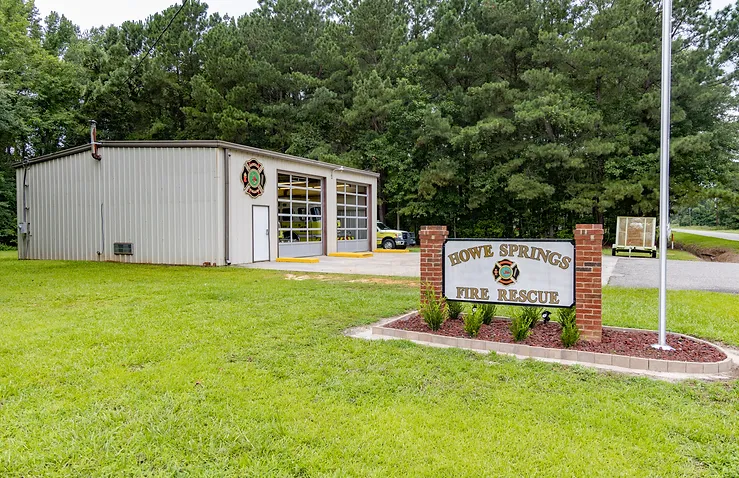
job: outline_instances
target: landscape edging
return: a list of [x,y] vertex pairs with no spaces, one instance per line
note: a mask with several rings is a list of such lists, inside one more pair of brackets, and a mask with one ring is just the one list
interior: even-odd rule
[[[726,355],[725,360],[718,362],[690,362],[645,358],[567,349],[560,349],[465,338],[451,337],[423,332],[414,332],[377,325],[372,325],[372,335],[403,339],[422,343],[482,351],[493,351],[504,354],[541,359],[564,360],[586,364],[607,365],[633,370],[657,372],[700,374],[707,375],[730,372],[734,365],[731,355],[715,344],[688,335],[677,333],[673,334],[705,343],[716,348]],[[416,310],[389,320],[382,320],[383,324],[405,319],[418,313]],[[607,327],[614,330],[633,331],[652,331],[619,327]]]

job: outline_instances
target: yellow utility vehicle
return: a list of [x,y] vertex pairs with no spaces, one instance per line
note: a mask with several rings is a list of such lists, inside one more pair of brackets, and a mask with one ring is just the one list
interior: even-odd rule
[[416,245],[415,234],[405,231],[392,229],[380,222],[376,222],[377,232],[377,246],[386,249],[404,249],[408,246]]

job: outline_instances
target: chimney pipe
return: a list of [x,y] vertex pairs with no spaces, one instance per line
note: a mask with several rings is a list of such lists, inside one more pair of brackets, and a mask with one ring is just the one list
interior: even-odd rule
[[91,137],[92,152],[91,154],[93,158],[99,161],[103,158],[98,152],[99,147],[101,143],[97,142],[96,120],[90,120],[91,129],[90,133]]

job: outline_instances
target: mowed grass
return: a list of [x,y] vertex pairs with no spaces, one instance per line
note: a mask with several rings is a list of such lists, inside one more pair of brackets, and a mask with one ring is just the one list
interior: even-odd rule
[[[15,260],[13,252],[0,254],[0,476],[590,476],[736,476],[739,472],[739,391],[737,383],[671,383],[470,352],[425,347],[402,341],[366,341],[342,336],[342,330],[415,308],[419,289],[403,280],[390,284],[359,282],[338,276],[331,280],[285,280],[285,273],[234,268],[202,268]],[[710,294],[697,298],[672,293],[670,328],[697,326],[736,345],[737,296]],[[621,325],[648,326],[657,319],[650,301],[656,303],[656,292],[608,289],[604,296],[607,321]]]
[[736,251],[739,252],[739,241],[735,241],[724,239],[679,232],[674,232],[674,242],[686,245],[690,244],[698,246],[702,248],[717,248]]

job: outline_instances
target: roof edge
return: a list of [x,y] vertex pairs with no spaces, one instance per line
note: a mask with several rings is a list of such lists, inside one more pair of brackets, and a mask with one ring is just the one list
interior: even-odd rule
[[[379,173],[348,167],[334,163],[330,163],[272,151],[219,140],[132,140],[128,141],[100,141],[100,148],[111,147],[127,148],[144,147],[216,148],[226,148],[288,161],[325,167],[343,167],[344,171],[379,177]],[[45,155],[36,157],[24,162],[17,162],[13,164],[16,169],[28,165],[49,161],[73,154],[86,151],[91,149],[90,143]]]
[[28,160],[12,163],[12,166],[16,169],[20,168],[26,165],[34,164],[48,161],[73,154],[86,151],[91,149],[91,145],[89,144],[82,145],[62,150],[49,154],[35,157]]

